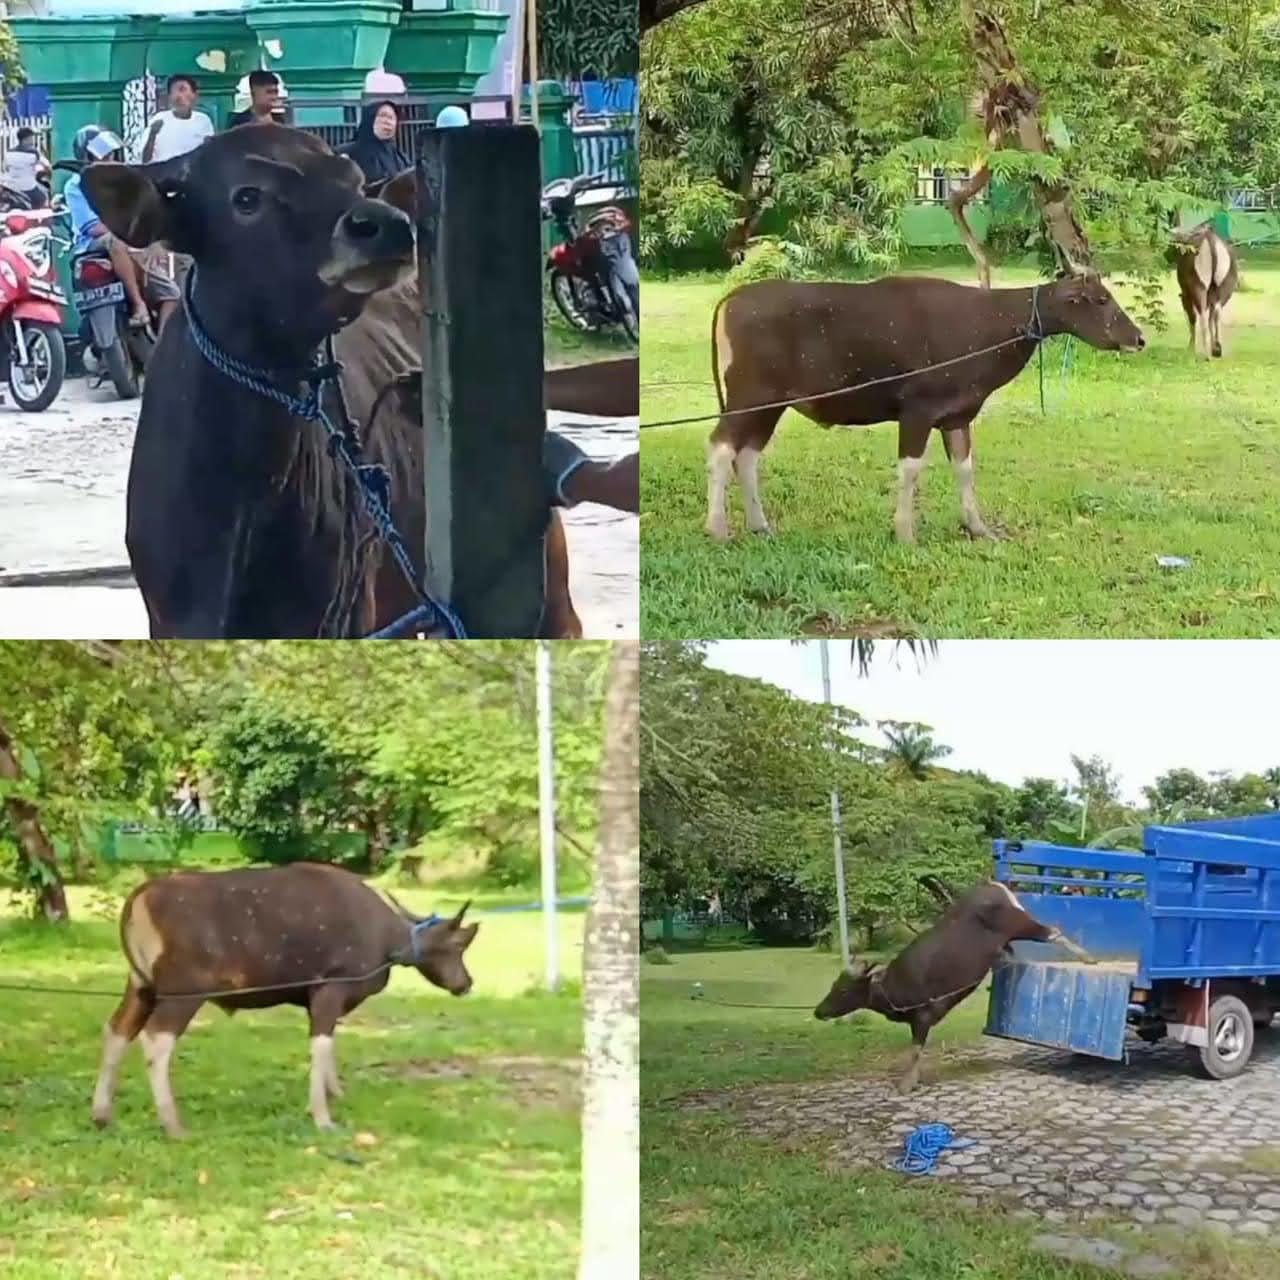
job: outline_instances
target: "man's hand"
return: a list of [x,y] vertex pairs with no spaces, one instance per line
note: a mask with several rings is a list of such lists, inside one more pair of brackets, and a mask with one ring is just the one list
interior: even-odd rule
[[576,444],[554,431],[548,431],[544,437],[543,464],[553,505],[570,507],[582,502],[594,502],[632,513],[638,512],[639,466],[638,452],[608,463],[593,462]]

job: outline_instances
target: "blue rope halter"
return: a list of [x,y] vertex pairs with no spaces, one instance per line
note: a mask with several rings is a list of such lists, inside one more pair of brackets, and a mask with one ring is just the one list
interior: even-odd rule
[[410,945],[412,962],[417,963],[421,961],[420,942],[420,936],[434,925],[440,922],[441,917],[434,913],[432,915],[416,922],[410,928]]
[[[407,547],[391,516],[390,477],[384,466],[361,461],[361,444],[347,411],[340,380],[342,366],[335,358],[332,335],[327,336],[310,370],[297,374],[297,381],[307,383],[307,392],[300,396],[284,390],[272,379],[280,373],[238,360],[221,349],[200,320],[193,305],[196,270],[192,267],[184,283],[183,306],[193,341],[207,363],[230,380],[286,408],[292,416],[321,425],[326,432],[328,453],[350,473],[360,491],[364,509],[382,542],[387,546],[401,571],[421,602],[414,610],[366,638],[391,639],[412,634],[421,628],[443,630],[450,639],[466,639],[466,629],[452,607],[433,598],[420,582]],[[335,424],[323,408],[320,395],[326,383],[333,384],[342,421]]]
[[1033,286],[1032,299],[1032,313],[1029,323],[1024,331],[1024,337],[1036,346],[1038,354],[1040,403],[1042,415],[1046,412],[1045,405],[1044,372],[1044,343],[1046,336],[1043,330],[1039,309],[1038,300],[1040,285]]

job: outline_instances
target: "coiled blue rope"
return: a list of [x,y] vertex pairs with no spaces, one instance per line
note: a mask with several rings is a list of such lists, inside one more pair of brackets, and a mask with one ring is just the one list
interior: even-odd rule
[[[315,368],[306,375],[309,390],[303,397],[283,390],[272,382],[272,371],[250,365],[229,355],[214,341],[197,316],[193,302],[195,268],[190,269],[183,290],[183,303],[191,336],[204,359],[227,378],[285,407],[292,415],[321,425],[328,437],[328,453],[349,471],[358,486],[366,514],[421,602],[420,606],[368,638],[399,638],[421,629],[441,629],[452,639],[467,639],[466,628],[452,607],[433,598],[420,582],[407,547],[392,519],[390,508],[390,476],[384,467],[360,461],[361,445],[349,420],[336,425],[322,408],[320,392],[325,382],[333,381],[341,402],[340,367],[332,357],[332,340],[327,340],[322,358],[318,356]],[[343,400],[343,418],[347,417]]]
[[975,1139],[956,1138],[954,1132],[948,1125],[941,1123],[929,1123],[916,1127],[904,1140],[904,1153],[890,1165],[897,1171],[914,1176],[919,1176],[932,1174],[942,1153],[948,1149],[958,1150],[974,1145]]

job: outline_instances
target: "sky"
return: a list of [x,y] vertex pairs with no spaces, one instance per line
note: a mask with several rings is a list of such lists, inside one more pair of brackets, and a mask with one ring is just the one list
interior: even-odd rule
[[[1261,771],[1280,762],[1280,643],[1264,641],[1005,641],[941,641],[937,655],[920,666],[905,648],[878,641],[869,676],[858,677],[847,640],[829,642],[832,699],[867,718],[919,721],[932,726],[936,739],[954,749],[946,767],[978,770],[1013,785],[1030,776],[1073,778],[1070,755],[1100,755],[1119,770],[1124,799],[1140,803],[1142,786],[1171,767],[1186,766],[1201,773]],[[822,700],[819,642],[723,641],[708,646],[708,664],[733,673],[764,679],[808,700]],[[873,727],[861,734],[869,742],[884,742]]]

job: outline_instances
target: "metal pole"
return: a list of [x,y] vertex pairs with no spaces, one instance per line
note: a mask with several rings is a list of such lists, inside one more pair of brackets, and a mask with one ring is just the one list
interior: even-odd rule
[[540,133],[541,129],[538,90],[539,67],[538,62],[538,21],[537,0],[527,0],[526,14],[527,18],[528,59],[529,70],[531,122],[534,128]]
[[512,124],[517,126],[521,121],[524,72],[524,56],[527,39],[527,16],[524,0],[515,0],[513,19],[518,31],[513,47],[513,68],[511,96]]
[[[842,845],[840,803],[838,790],[833,785],[830,794],[834,862],[838,902],[838,910],[842,963],[847,968],[851,961],[849,937],[844,863]],[[831,706],[830,672],[828,640],[819,640],[824,704]]]
[[545,639],[536,643],[537,722],[539,754],[539,815],[541,866],[541,895],[544,926],[546,981],[548,991],[558,990],[558,959],[554,773],[554,758],[552,716],[550,646]]

